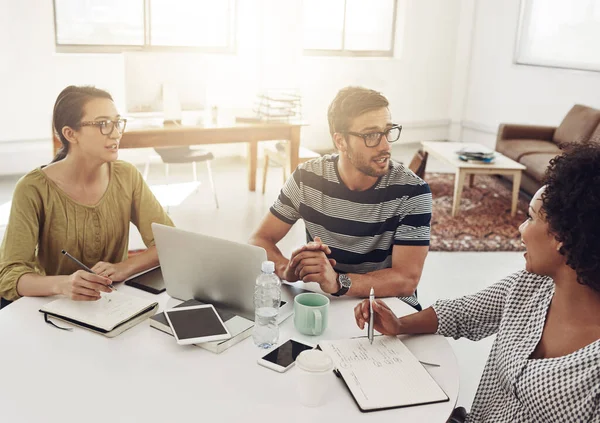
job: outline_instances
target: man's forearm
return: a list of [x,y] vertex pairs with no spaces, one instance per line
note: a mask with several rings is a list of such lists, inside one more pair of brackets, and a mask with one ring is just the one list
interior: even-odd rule
[[257,237],[254,237],[249,240],[249,244],[261,247],[266,251],[268,260],[275,262],[275,271],[278,276],[282,279],[284,279],[284,274],[287,267],[289,261],[281,252],[274,242],[266,239]]
[[368,297],[372,286],[377,297],[408,296],[413,295],[418,284],[419,276],[415,275],[407,275],[404,271],[397,269],[390,268],[363,274],[348,274],[352,282],[351,287],[346,295],[357,297]]

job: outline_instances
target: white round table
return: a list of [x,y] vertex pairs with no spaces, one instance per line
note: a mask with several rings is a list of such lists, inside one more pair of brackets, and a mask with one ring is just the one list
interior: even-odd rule
[[[59,330],[44,322],[39,306],[55,298],[22,298],[0,311],[0,420],[13,423],[24,422],[144,422],[202,421],[287,422],[445,422],[454,408],[458,395],[459,374],[455,355],[446,339],[437,335],[403,336],[403,341],[419,360],[441,365],[426,368],[450,398],[448,402],[365,413],[360,412],[342,381],[336,381],[325,404],[317,409],[302,406],[295,397],[296,368],[281,374],[258,365],[255,361],[266,352],[255,347],[250,337],[218,355],[194,346],[180,346],[170,336],[149,326],[148,320],[112,339],[78,328],[71,332]],[[340,339],[365,335],[354,323],[353,307],[359,300],[350,298],[335,298],[331,301],[328,328],[322,336],[310,337],[299,334],[293,326],[293,316],[281,325],[280,342],[292,337],[314,344],[326,339]],[[157,296],[121,284],[118,289],[122,292],[138,296],[155,298],[160,303],[160,311],[180,303],[164,293]],[[398,315],[410,314],[413,309],[396,298],[385,300]],[[313,289],[314,284],[307,284],[306,289]]]

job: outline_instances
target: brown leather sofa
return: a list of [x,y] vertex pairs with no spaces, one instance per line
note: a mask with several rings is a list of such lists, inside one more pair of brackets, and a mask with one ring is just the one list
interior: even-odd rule
[[560,144],[576,142],[591,142],[600,143],[600,110],[581,105],[575,105],[568,113],[558,127],[509,124],[500,124],[497,137],[496,147],[497,151],[527,167],[522,176],[521,189],[532,195],[541,187],[545,171],[551,159],[561,153]]

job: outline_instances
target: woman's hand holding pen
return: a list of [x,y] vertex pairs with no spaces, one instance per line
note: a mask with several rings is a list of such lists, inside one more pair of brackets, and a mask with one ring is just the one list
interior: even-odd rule
[[58,289],[59,293],[73,300],[80,301],[95,301],[101,298],[101,292],[109,293],[113,291],[109,286],[112,282],[111,280],[105,277],[88,272],[84,270],[79,270],[67,276],[59,283]]
[[[381,300],[377,299],[373,301],[374,325],[374,329],[384,335],[398,335],[402,333],[402,326],[399,319],[389,307]],[[365,299],[358,304],[354,309],[354,313],[357,324],[359,328],[364,329],[366,323],[368,323],[370,315],[369,304],[369,300]]]
[[115,282],[120,282],[128,278],[132,273],[129,267],[126,262],[123,262],[115,264],[108,262],[104,262],[100,261],[93,266],[91,270],[97,274],[106,277]]

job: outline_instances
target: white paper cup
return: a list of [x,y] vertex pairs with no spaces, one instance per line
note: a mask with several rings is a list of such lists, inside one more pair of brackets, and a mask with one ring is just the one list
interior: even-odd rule
[[299,354],[296,360],[297,376],[297,392],[299,400],[302,404],[311,407],[317,407],[325,403],[333,381],[336,377],[333,373],[333,362],[327,354],[319,350],[306,350]]

